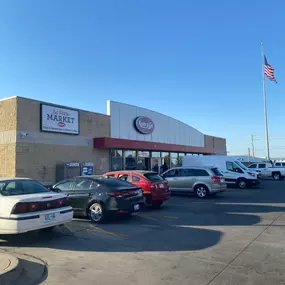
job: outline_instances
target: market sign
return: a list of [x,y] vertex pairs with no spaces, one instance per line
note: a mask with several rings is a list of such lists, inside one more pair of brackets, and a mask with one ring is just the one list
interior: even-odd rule
[[155,127],[154,123],[149,117],[139,116],[141,117],[137,117],[134,121],[134,126],[137,131],[142,134],[150,134],[154,131],[154,127]]
[[50,105],[41,104],[41,122],[40,126],[42,131],[62,133],[79,135],[79,111],[65,108],[57,107]]

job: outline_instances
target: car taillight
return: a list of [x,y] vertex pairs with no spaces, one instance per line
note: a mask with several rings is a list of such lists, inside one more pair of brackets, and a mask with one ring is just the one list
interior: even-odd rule
[[11,214],[20,214],[24,213],[29,212],[29,210],[28,203],[24,203],[20,202],[21,203],[17,203],[12,210]]
[[218,183],[222,182],[221,181],[221,177],[219,176],[212,176],[211,178],[213,182]]
[[69,206],[69,203],[67,198],[61,198],[63,199],[58,199],[57,202],[57,207],[60,207]]
[[110,192],[106,194],[110,195],[109,196],[117,198],[122,198],[130,195],[129,194],[128,192]]
[[29,211],[37,211],[39,207],[38,203],[34,202],[32,203],[27,204],[29,207]]
[[151,184],[150,187],[150,189],[156,189],[157,188],[156,184]]

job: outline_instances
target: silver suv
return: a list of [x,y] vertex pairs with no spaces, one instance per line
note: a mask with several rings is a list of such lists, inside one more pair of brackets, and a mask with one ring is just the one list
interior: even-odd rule
[[204,198],[210,195],[214,195],[219,192],[225,191],[227,188],[224,177],[221,173],[217,168],[197,167],[178,167],[170,169],[162,174],[162,177],[168,181],[170,188],[171,192],[176,193],[194,193],[200,198]]

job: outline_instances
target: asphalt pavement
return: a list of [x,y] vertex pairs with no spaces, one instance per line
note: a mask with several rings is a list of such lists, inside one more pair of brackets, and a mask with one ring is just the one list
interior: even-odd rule
[[[111,220],[99,226],[84,219],[77,219],[63,227],[58,228],[49,234],[38,232],[29,233],[18,236],[0,236],[0,249],[12,254],[16,254],[18,258],[29,256],[40,261],[46,267],[41,279],[37,275],[36,284],[89,284],[160,285],[164,284],[199,285],[246,285],[285,284],[285,185],[285,181],[264,181],[260,187],[242,190],[233,188],[212,198],[201,200],[193,196],[173,196],[160,210],[145,210],[129,218]],[[28,282],[34,282],[31,274]]]

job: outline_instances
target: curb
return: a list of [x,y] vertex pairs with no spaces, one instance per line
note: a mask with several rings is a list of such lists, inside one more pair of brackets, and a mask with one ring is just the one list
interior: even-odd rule
[[20,276],[21,270],[17,270],[19,267],[19,259],[16,257],[9,254],[4,253],[0,253],[0,284],[3,285],[9,284],[11,282],[15,280]]

